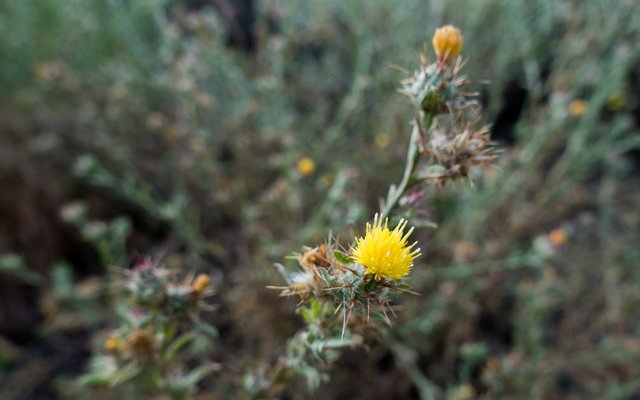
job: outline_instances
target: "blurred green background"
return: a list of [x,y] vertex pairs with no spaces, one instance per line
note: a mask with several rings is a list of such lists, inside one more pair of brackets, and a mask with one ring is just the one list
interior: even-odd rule
[[450,22],[463,30],[467,76],[491,81],[480,88],[486,123],[493,123],[493,137],[505,151],[495,166],[474,174],[474,184],[428,189],[420,215],[439,225],[416,232],[423,252],[408,283],[422,295],[397,299],[402,308],[387,338],[370,338],[365,348],[348,351],[330,371],[331,382],[311,395],[300,381],[286,390],[287,399],[432,399],[640,399],[640,155],[640,35],[640,8],[635,0],[552,1],[446,0],[286,0],[0,0],[0,399],[67,399],[66,384],[85,371],[92,353],[101,349],[95,337],[113,325],[115,316],[107,288],[113,266],[126,267],[135,256],[167,251],[166,263],[186,272],[205,272],[214,276],[218,309],[205,317],[219,330],[219,338],[206,357],[221,364],[223,370],[202,382],[200,398],[240,398],[243,373],[272,365],[302,321],[293,312],[296,300],[283,300],[264,286],[283,283],[272,265],[303,246],[318,244],[332,232],[348,244],[376,209],[389,184],[400,180],[410,129],[411,104],[397,92],[403,73],[389,66],[400,65],[413,70],[436,27]]

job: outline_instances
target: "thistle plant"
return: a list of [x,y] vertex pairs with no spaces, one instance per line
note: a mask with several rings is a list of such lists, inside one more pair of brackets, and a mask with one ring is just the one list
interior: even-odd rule
[[489,137],[489,126],[474,127],[480,119],[480,105],[475,98],[478,94],[469,87],[484,81],[472,81],[461,73],[465,62],[460,55],[463,44],[463,38],[459,30],[451,25],[447,25],[436,30],[432,41],[437,60],[430,63],[428,53],[420,54],[420,68],[413,73],[402,69],[410,77],[402,81],[401,93],[409,97],[416,110],[403,179],[399,185],[391,185],[386,200],[381,209],[383,214],[390,215],[401,202],[410,189],[425,183],[434,183],[441,187],[450,181],[467,178],[471,180],[469,174],[475,167],[482,167],[493,161],[499,155]]
[[[420,195],[429,185],[444,186],[449,181],[468,178],[473,168],[485,166],[498,156],[489,139],[488,127],[474,127],[480,118],[479,104],[472,98],[477,94],[469,89],[473,82],[461,73],[464,62],[460,55],[463,45],[463,38],[458,28],[448,25],[436,30],[432,40],[437,59],[431,63],[427,53],[420,55],[420,68],[402,82],[401,92],[408,96],[416,110],[403,178],[400,184],[391,186],[379,212],[374,215],[372,223],[367,223],[364,236],[354,238],[346,249],[336,239],[317,246],[304,249],[303,253],[295,256],[300,269],[292,271],[279,264],[277,266],[288,285],[269,287],[281,291],[281,296],[299,296],[298,313],[304,317],[307,326],[288,341],[286,356],[282,357],[270,376],[247,375],[244,387],[256,398],[275,397],[284,387],[283,382],[297,374],[305,377],[311,390],[328,378],[326,371],[339,356],[341,348],[360,345],[363,340],[354,327],[365,325],[376,330],[391,324],[390,314],[395,314],[391,301],[401,292],[412,292],[405,281],[421,251],[416,242],[409,241],[414,228],[408,228],[408,220],[419,205]],[[399,221],[390,228],[390,219]]]
[[[210,276],[204,274],[188,276],[180,282],[175,272],[164,267],[158,260],[141,259],[136,261],[131,269],[122,271],[116,285],[122,299],[119,316],[120,320],[119,326],[107,333],[103,343],[103,352],[93,357],[91,371],[82,378],[82,384],[97,387],[106,387],[111,391],[131,396],[169,396],[175,399],[187,398],[196,392],[198,381],[218,368],[216,364],[203,362],[203,356],[217,334],[215,328],[199,319],[200,311],[212,308],[204,300],[213,293]],[[191,363],[196,360],[200,361],[194,369]]]

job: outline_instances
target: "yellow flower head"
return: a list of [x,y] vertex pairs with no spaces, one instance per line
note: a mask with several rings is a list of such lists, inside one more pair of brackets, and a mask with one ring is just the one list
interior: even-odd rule
[[199,295],[203,293],[207,288],[210,284],[211,280],[208,275],[201,273],[196,278],[193,283],[191,287],[193,293]]
[[383,150],[387,148],[389,146],[390,142],[390,138],[389,134],[380,132],[382,133],[378,133],[375,137],[375,143],[379,149]]
[[579,99],[571,102],[569,106],[569,113],[574,117],[579,117],[583,115],[587,110],[588,106],[586,101],[584,100]]
[[624,94],[620,91],[616,91],[611,95],[607,101],[607,106],[610,110],[615,111],[620,109],[624,106],[625,100]]
[[567,242],[568,236],[567,238],[567,233],[564,229],[560,228],[557,228],[550,232],[549,236],[548,236],[551,243],[556,247],[561,247]]
[[384,226],[380,217],[376,214],[372,225],[367,222],[365,238],[356,238],[356,247],[353,253],[354,261],[366,267],[366,274],[372,274],[377,281],[384,278],[399,279],[407,275],[411,270],[414,260],[421,254],[419,249],[411,250],[418,242],[408,245],[407,240],[414,228],[410,228],[405,235],[404,230],[407,224],[407,220],[401,220],[394,230],[388,230],[388,218],[384,219]]
[[104,346],[107,351],[112,352],[116,351],[122,348],[123,344],[121,340],[117,337],[113,335],[110,335],[105,341]]
[[297,164],[297,169],[300,174],[304,176],[308,176],[312,174],[315,170],[315,163],[311,158],[305,157],[299,160]]
[[460,30],[452,25],[446,25],[437,29],[432,39],[432,43],[436,54],[439,60],[446,62],[448,60],[454,58],[459,55],[463,47],[464,41],[462,36]]

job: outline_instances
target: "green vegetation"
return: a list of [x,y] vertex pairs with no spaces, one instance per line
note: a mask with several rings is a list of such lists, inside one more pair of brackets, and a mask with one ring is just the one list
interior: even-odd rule
[[[271,398],[574,399],[589,398],[626,399],[640,396],[640,271],[640,187],[634,149],[640,148],[640,8],[631,1],[368,0],[277,0],[257,2],[255,13],[255,48],[249,52],[227,44],[237,30],[219,0],[196,11],[180,0],[0,0],[0,337],[0,399],[99,398]],[[340,338],[317,350],[321,364],[280,367],[304,353],[302,331],[321,336],[334,310],[314,300],[296,310],[296,299],[283,298],[266,287],[287,285],[274,263],[296,268],[286,256],[335,238],[345,247],[334,260],[348,264],[349,250],[388,194],[387,187],[402,180],[416,106],[398,92],[405,72],[420,68],[416,55],[429,48],[434,29],[450,22],[464,33],[464,75],[491,83],[474,86],[484,107],[478,126],[494,123],[492,135],[503,152],[493,164],[471,171],[471,181],[429,186],[416,198],[410,221],[422,252],[405,281],[420,295],[395,295],[391,327],[353,322],[351,337],[330,325],[331,335]],[[152,292],[134,286],[136,266],[153,261],[159,273],[145,278]],[[140,319],[131,304],[144,308],[154,318]],[[113,356],[120,346],[129,346],[124,358]]]

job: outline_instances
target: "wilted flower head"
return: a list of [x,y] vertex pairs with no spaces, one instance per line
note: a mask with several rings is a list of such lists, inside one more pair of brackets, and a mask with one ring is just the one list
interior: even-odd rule
[[147,330],[137,329],[133,331],[128,339],[128,346],[132,353],[138,358],[145,361],[151,360],[154,356],[156,346],[154,337],[152,333]]
[[307,271],[295,273],[291,275],[291,284],[282,291],[282,296],[298,295],[303,299],[307,298],[318,286],[318,280],[313,270],[305,270]]
[[[325,245],[323,244],[315,248],[305,247],[303,254],[297,254],[295,258],[304,271],[285,274],[288,282],[288,286],[269,286],[267,288],[281,290],[281,296],[289,296],[296,295],[300,296],[302,301],[306,300],[313,293],[317,294],[320,286],[320,280],[318,272],[319,269],[327,269],[331,264]],[[278,264],[279,270],[284,271],[284,267]]]
[[408,245],[407,241],[414,228],[410,228],[405,235],[404,230],[407,224],[407,220],[401,220],[394,230],[388,230],[388,218],[384,219],[375,215],[373,225],[367,223],[365,238],[356,238],[357,245],[353,252],[353,257],[356,262],[366,267],[366,274],[374,275],[375,279],[379,280],[384,278],[399,279],[407,275],[411,270],[414,261],[420,254],[420,248],[413,250],[417,242]]
[[437,29],[432,39],[432,43],[436,54],[439,60],[446,62],[449,60],[454,58],[460,54],[464,43],[463,37],[461,34],[460,30],[452,25],[446,25]]
[[316,267],[325,267],[329,265],[329,260],[327,257],[326,246],[323,244],[317,247],[313,248],[305,248],[305,252],[298,257],[297,258],[300,265],[307,271],[312,270]]
[[431,172],[423,178],[434,179],[441,185],[445,185],[446,181],[466,177],[472,168],[486,165],[497,157],[498,153],[490,140],[488,125],[476,131],[469,124],[465,126],[453,126],[448,129],[442,126],[434,129],[426,145],[426,152],[440,170],[435,173]]

